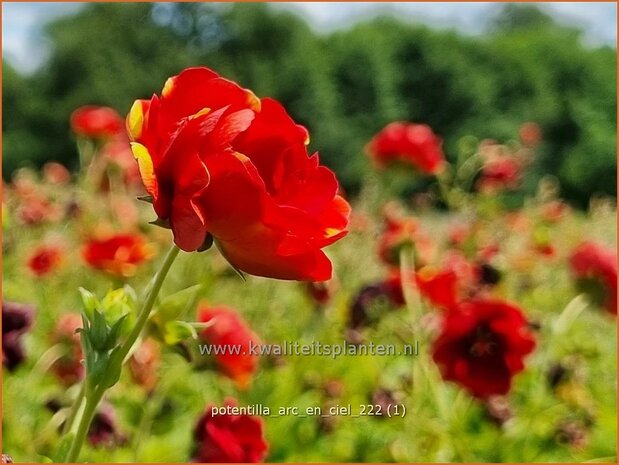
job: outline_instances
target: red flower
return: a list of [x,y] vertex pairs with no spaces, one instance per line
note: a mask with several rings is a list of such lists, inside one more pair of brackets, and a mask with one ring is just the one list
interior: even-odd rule
[[153,253],[152,247],[146,243],[142,236],[133,234],[119,234],[100,240],[91,240],[84,247],[82,255],[85,261],[92,267],[117,276],[129,277],[135,274],[138,265],[152,257]]
[[249,386],[252,377],[258,366],[258,356],[249,353],[249,344],[259,344],[259,338],[251,330],[240,316],[232,309],[225,307],[209,307],[202,303],[198,309],[198,321],[202,323],[211,323],[212,325],[201,331],[201,339],[212,347],[219,347],[219,353],[213,352],[218,365],[226,376],[232,378],[240,389],[245,389]]
[[58,185],[62,185],[66,184],[70,181],[71,175],[68,169],[63,165],[59,163],[55,162],[47,162],[43,167],[43,172],[44,178],[48,183]]
[[95,448],[104,447],[112,448],[117,445],[121,445],[127,440],[124,436],[118,432],[118,424],[116,412],[110,404],[103,402],[94,416],[87,435],[89,443]]
[[457,251],[449,251],[442,259],[440,266],[425,266],[416,272],[416,283],[421,295],[437,307],[444,310],[449,310],[461,301],[473,295],[479,294],[482,290],[482,284],[491,284],[483,280],[482,266],[471,262],[461,253]]
[[[235,415],[231,414],[219,414],[213,405],[209,405],[197,424],[194,431],[194,438],[196,445],[193,461],[203,463],[257,463],[263,461],[267,453],[268,445],[263,434],[263,423],[260,418],[244,414]],[[225,403],[226,406],[235,407],[237,402],[229,398]]]
[[270,99],[259,99],[251,92],[205,68],[189,68],[166,82],[161,97],[136,101],[127,118],[128,131],[134,141],[132,148],[146,189],[153,198],[154,209],[160,219],[169,222],[176,244],[186,252],[201,249],[210,234],[226,259],[235,267],[250,274],[275,278],[322,281],[331,278],[332,267],[322,248],[345,236],[350,206],[338,193],[338,181],[330,170],[320,165],[317,154],[309,157],[307,151],[308,135],[306,129],[294,123],[280,104]]
[[525,145],[531,147],[535,147],[541,142],[542,138],[542,133],[540,128],[538,124],[534,122],[526,122],[520,126],[519,130],[519,134],[521,142]]
[[2,361],[9,371],[13,371],[25,360],[26,355],[22,339],[22,336],[29,331],[32,326],[35,312],[35,307],[31,305],[13,302],[2,301]]
[[70,122],[72,130],[78,135],[94,139],[102,139],[112,137],[121,131],[123,127],[123,121],[120,115],[113,109],[108,107],[88,106],[84,106],[75,110],[71,115]]
[[512,190],[518,187],[521,177],[521,167],[519,162],[511,156],[503,155],[487,160],[482,169],[481,176],[477,183],[478,189],[483,192],[492,193],[503,190]]
[[543,256],[551,258],[556,255],[556,248],[552,244],[545,242],[534,242],[533,247],[534,251]]
[[44,196],[37,193],[33,193],[22,196],[20,199],[20,203],[17,209],[16,214],[20,222],[21,223],[27,225],[38,225],[47,222],[53,222],[57,220],[62,216],[62,212]]
[[559,200],[553,200],[549,202],[544,204],[540,207],[540,211],[542,220],[551,223],[555,223],[559,221],[569,213],[570,209],[569,205]]
[[373,137],[365,149],[377,166],[381,168],[394,162],[403,162],[411,165],[423,173],[430,174],[437,174],[443,169],[445,161],[441,146],[443,142],[433,132],[429,126],[422,124],[416,124],[404,122],[394,122],[389,124]]
[[84,372],[84,366],[82,363],[83,354],[81,348],[80,335],[75,331],[82,327],[82,320],[79,314],[70,313],[61,316],[59,320],[52,336],[53,343],[59,345],[62,351],[61,357],[56,360],[51,368],[53,372],[64,385],[69,386],[82,379]]
[[459,296],[458,297],[459,288],[458,277],[455,271],[449,268],[436,269],[431,267],[425,267],[416,273],[416,281],[420,294],[430,301],[434,305],[442,309],[451,309],[457,304]]
[[132,355],[128,362],[130,374],[134,382],[148,391],[152,391],[155,387],[158,381],[158,371],[161,361],[161,355],[159,346],[154,340],[149,338],[142,342]]
[[505,394],[509,391],[513,376],[524,369],[523,358],[534,350],[535,344],[533,336],[528,329],[527,323],[520,308],[499,300],[480,300],[465,301],[456,308],[445,314],[441,332],[433,346],[433,358],[438,365],[445,380],[458,382],[475,397],[484,398],[497,394]]
[[573,252],[570,258],[570,264],[573,276],[578,280],[580,286],[597,302],[604,305],[607,311],[612,314],[617,314],[617,258],[616,251],[599,244],[591,242],[584,242],[577,247]]
[[401,307],[405,304],[405,298],[402,286],[401,274],[399,270],[394,269],[388,278],[383,281],[376,283],[367,285],[361,288],[354,299],[350,308],[350,315],[349,326],[355,330],[370,323],[380,317],[380,313],[376,311],[376,305],[382,301],[388,304],[389,310]]
[[420,266],[428,262],[433,254],[433,242],[425,235],[416,218],[405,217],[393,212],[388,205],[384,212],[384,221],[385,227],[379,239],[378,249],[378,253],[382,261],[387,265],[400,266],[400,254],[403,248],[410,247],[414,249],[415,255],[415,265]]
[[34,251],[30,256],[27,263],[28,267],[32,273],[39,277],[44,276],[53,272],[59,267],[63,260],[63,250],[56,246],[41,246]]
[[[133,156],[130,143],[125,133],[119,133],[108,141],[102,148],[100,153],[102,158],[108,166],[119,172],[121,179],[125,186],[130,187],[139,187],[143,193],[142,183],[138,167]],[[109,183],[110,179],[104,178],[101,183]],[[104,187],[109,188],[109,185]]]
[[306,287],[307,293],[316,304],[320,306],[326,305],[331,298],[333,293],[332,287],[326,282],[307,282]]

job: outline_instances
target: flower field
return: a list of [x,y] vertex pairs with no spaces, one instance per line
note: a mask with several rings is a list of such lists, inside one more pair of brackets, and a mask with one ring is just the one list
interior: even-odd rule
[[[88,106],[76,109],[69,123],[79,148],[81,169],[73,174],[58,163],[49,163],[39,172],[22,168],[3,187],[3,452],[17,461],[159,462],[510,462],[615,461],[616,452],[616,211],[613,199],[593,198],[587,211],[576,210],[560,199],[554,179],[543,178],[533,195],[518,196],[543,134],[535,123],[525,123],[510,141],[464,138],[453,162],[447,163],[440,138],[428,125],[394,121],[368,140],[363,156],[370,168],[358,195],[348,197],[311,149],[311,129],[297,124],[276,100],[262,98],[206,68],[191,68],[171,78],[150,100],[136,100],[125,122],[112,108]],[[410,198],[397,197],[393,183],[426,181],[428,188]]]

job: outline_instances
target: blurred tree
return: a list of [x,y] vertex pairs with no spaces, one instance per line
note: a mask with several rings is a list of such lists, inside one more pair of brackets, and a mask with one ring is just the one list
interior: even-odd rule
[[12,118],[5,125],[4,177],[16,167],[54,158],[69,164],[76,158],[68,129],[70,111],[83,104],[107,104],[125,113],[133,99],[157,93],[167,77],[188,66],[206,65],[256,91],[258,95],[279,98],[298,121],[312,128],[312,149],[319,150],[324,161],[336,170],[347,191],[356,192],[369,165],[361,150],[370,137],[388,122],[401,119],[428,123],[444,138],[446,152],[454,158],[458,139],[467,134],[504,140],[515,137],[521,122],[538,121],[544,133],[544,146],[529,186],[544,173],[559,177],[566,197],[582,206],[594,192],[616,195],[616,51],[608,47],[592,48],[584,45],[579,31],[558,25],[535,6],[508,4],[489,23],[487,35],[469,38],[449,31],[437,31],[384,16],[327,35],[315,34],[301,18],[263,4],[149,3],[89,4],[80,13],[54,21],[47,30],[54,47],[49,62],[32,77],[23,78],[5,65],[3,110]]

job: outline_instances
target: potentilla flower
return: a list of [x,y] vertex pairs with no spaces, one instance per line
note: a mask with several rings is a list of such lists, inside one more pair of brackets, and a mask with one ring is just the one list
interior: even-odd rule
[[422,124],[416,124],[404,122],[394,122],[389,124],[373,137],[366,147],[366,151],[377,167],[381,168],[393,163],[398,162],[411,165],[419,171],[426,174],[437,174],[443,170],[445,163],[441,139],[437,137],[429,126]]
[[156,341],[149,338],[142,342],[132,355],[128,362],[130,374],[134,382],[142,387],[147,391],[152,391],[155,387],[158,381],[158,371],[161,361],[161,353],[160,348]]
[[405,302],[399,270],[394,270],[386,280],[380,282],[363,286],[359,291],[355,297],[350,308],[350,314],[349,327],[355,329],[362,327],[379,318],[387,306],[389,310],[401,307]]
[[138,266],[152,257],[154,252],[152,246],[146,242],[143,236],[136,234],[119,234],[101,239],[92,239],[85,245],[83,250],[82,255],[87,264],[94,268],[116,276],[129,277],[135,274]]
[[94,447],[111,447],[124,443],[126,438],[118,432],[118,424],[116,412],[110,404],[103,402],[94,416],[87,435],[89,443]]
[[519,136],[521,141],[525,146],[534,147],[540,143],[542,139],[542,133],[540,128],[538,124],[534,122],[526,122],[520,126],[519,131]]
[[55,271],[60,266],[63,261],[64,253],[63,249],[57,246],[48,245],[39,247],[28,257],[27,265],[31,272],[38,277],[41,277],[49,274]]
[[559,200],[554,200],[544,204],[540,208],[540,213],[542,220],[551,223],[555,223],[559,221],[567,215],[570,211],[569,205]]
[[80,107],[73,112],[70,118],[71,127],[74,133],[81,136],[93,139],[104,139],[112,137],[119,133],[123,127],[123,121],[120,115],[112,108],[101,106],[93,106],[89,105]]
[[138,187],[142,190],[142,184],[139,170],[132,153],[130,142],[125,133],[119,133],[108,141],[102,146],[100,154],[101,158],[111,167],[119,172],[120,176],[124,185],[128,187]]
[[[209,405],[199,420],[194,430],[195,448],[192,461],[202,463],[257,463],[263,461],[267,453],[268,445],[264,437],[262,420],[258,417],[246,415],[218,414],[214,413],[215,405]],[[225,406],[236,406],[237,402],[233,399],[226,399]]]
[[485,162],[481,172],[481,175],[477,182],[477,187],[479,191],[486,193],[493,193],[505,190],[513,190],[518,187],[521,179],[521,165],[514,157],[507,155],[504,155],[489,159]]
[[[250,353],[250,344],[258,344],[260,341],[258,337],[236,311],[227,307],[210,307],[203,302],[198,309],[198,321],[202,323],[209,323],[210,325],[201,331],[200,336],[201,340],[212,347],[220,347],[220,349],[213,349],[213,353],[218,366],[224,374],[232,379],[240,389],[246,389],[249,385],[259,363],[259,356]],[[240,347],[240,353],[232,353],[230,347]]]
[[59,163],[55,162],[47,162],[43,167],[43,172],[44,178],[48,183],[56,185],[62,185],[66,184],[70,181],[71,175],[68,169],[63,165]]
[[58,207],[50,202],[46,197],[38,193],[31,193],[20,198],[18,206],[16,210],[16,215],[20,223],[27,225],[39,225],[43,223],[56,221],[60,219],[62,215],[62,213]]
[[403,249],[408,248],[414,250],[415,260],[415,266],[421,266],[430,261],[434,253],[434,244],[421,228],[420,224],[416,218],[408,217],[394,213],[388,205],[383,212],[384,218],[384,228],[378,241],[378,254],[382,261],[387,265],[396,266],[400,266],[400,256]]
[[551,258],[556,255],[556,249],[551,243],[542,241],[534,241],[532,245],[534,251],[541,255],[545,257]]
[[9,371],[13,371],[22,363],[25,358],[25,351],[23,346],[22,337],[32,326],[35,309],[33,305],[4,301],[2,303],[2,344],[3,364]]
[[524,369],[524,358],[535,348],[535,341],[522,312],[517,306],[499,300],[482,299],[463,302],[445,314],[441,332],[433,345],[433,358],[439,367],[444,380],[458,382],[474,396],[480,398],[506,394],[510,389],[513,376]]
[[251,92],[205,68],[190,68],[167,80],[160,97],[136,101],[127,118],[128,130],[133,142],[132,146],[146,190],[152,196],[154,209],[162,223],[169,223],[177,246],[186,251],[195,251],[206,247],[209,233],[228,261],[236,268],[247,273],[271,278],[321,281],[331,278],[332,264],[321,249],[346,235],[350,206],[338,193],[338,183],[333,173],[319,163],[318,154],[309,157],[306,146],[309,140],[307,130],[294,122],[279,103],[271,99],[259,99]]
[[484,267],[480,264],[474,263],[466,259],[464,255],[457,251],[451,251],[445,254],[439,266],[428,265],[421,268],[415,274],[417,288],[422,296],[435,306],[443,310],[448,310],[455,307],[457,303],[481,292],[484,285],[497,284],[484,281]]
[[416,283],[421,295],[437,307],[441,309],[450,309],[454,307],[459,300],[459,295],[460,289],[458,281],[458,277],[454,269],[446,268],[437,268],[428,266],[423,268],[416,273]]
[[464,223],[458,223],[450,226],[448,233],[448,240],[450,245],[454,247],[461,247],[474,238],[473,233],[473,229],[472,225]]
[[61,316],[52,335],[52,342],[58,345],[61,351],[61,356],[56,360],[52,366],[52,371],[64,386],[69,386],[81,380],[84,374],[84,366],[82,362],[83,356],[80,340],[80,336],[76,329],[82,328],[82,320],[80,315],[75,313],[69,313]]
[[606,310],[612,314],[617,314],[617,255],[615,250],[594,242],[584,242],[577,247],[572,253],[569,260],[572,273],[579,285],[595,302],[605,306]]
[[306,287],[307,293],[311,298],[317,305],[322,306],[326,305],[332,296],[333,292],[332,285],[331,286],[326,282],[307,282]]

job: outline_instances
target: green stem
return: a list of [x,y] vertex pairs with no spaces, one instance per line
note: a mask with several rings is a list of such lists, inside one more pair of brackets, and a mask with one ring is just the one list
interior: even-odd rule
[[[175,245],[168,252],[159,270],[155,276],[146,299],[141,309],[135,324],[132,330],[118,352],[110,360],[107,369],[109,372],[122,365],[125,358],[141,334],[147,322],[163,283],[172,264],[180,251]],[[77,431],[72,443],[67,459],[67,463],[75,463],[85,439],[98,405],[107,389],[101,385],[93,389],[85,388],[86,405],[80,419]],[[75,401],[81,403],[81,398]]]
[[84,442],[95,414],[98,405],[105,391],[106,390],[98,390],[93,392],[91,396],[86,396],[86,404],[80,420],[76,434],[72,442],[66,461],[68,463],[75,463],[77,459],[82,446]]
[[172,264],[180,251],[174,244],[167,254],[159,270],[155,276],[153,283],[147,298],[141,310],[135,325],[119,351],[118,359],[122,362],[127,355],[138,338],[147,322],[163,283]]
[[64,434],[68,434],[72,427],[76,417],[82,404],[83,400],[85,396],[86,386],[86,382],[84,379],[81,384],[80,390],[77,396],[65,421],[62,432]]

